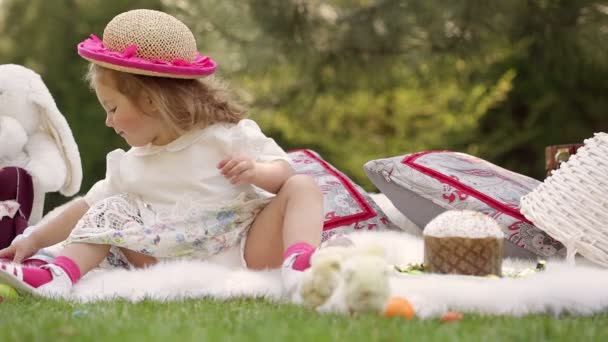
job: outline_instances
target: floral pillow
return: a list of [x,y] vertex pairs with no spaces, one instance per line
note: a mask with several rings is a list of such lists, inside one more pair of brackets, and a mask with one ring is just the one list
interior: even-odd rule
[[530,192],[542,182],[505,169],[479,158],[463,153],[448,151],[427,151],[390,158],[370,161],[363,166],[367,175],[380,191],[386,195],[400,211],[419,227],[423,227],[433,218],[444,211],[453,209],[462,210],[466,209],[481,212],[495,219],[500,223],[505,234],[505,256],[531,258],[537,257],[565,256],[565,247],[532,224],[520,211],[520,198]]
[[287,152],[296,173],[309,175],[316,180],[324,196],[324,211],[325,217],[322,241],[325,241],[337,233],[346,233],[361,230],[372,230],[399,229],[390,222],[385,214],[367,193],[359,186],[353,182],[341,172],[325,161],[316,153],[310,150],[302,149]]

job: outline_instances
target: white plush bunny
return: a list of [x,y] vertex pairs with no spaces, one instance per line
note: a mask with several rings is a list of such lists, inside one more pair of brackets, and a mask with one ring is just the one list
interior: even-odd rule
[[330,246],[322,248],[315,253],[311,259],[311,267],[303,274],[299,288],[299,295],[303,304],[316,309],[320,312],[335,312],[355,314],[360,313],[382,313],[390,296],[389,275],[390,266],[387,262],[382,248],[376,245],[362,246]]
[[45,193],[58,191],[67,196],[71,196],[79,190],[82,179],[82,172],[80,155],[69,126],[57,107],[49,91],[38,74],[31,70],[20,65],[6,64],[0,66],[0,168],[12,166],[24,169],[31,175],[34,187],[34,202],[29,222],[34,225],[42,216]]

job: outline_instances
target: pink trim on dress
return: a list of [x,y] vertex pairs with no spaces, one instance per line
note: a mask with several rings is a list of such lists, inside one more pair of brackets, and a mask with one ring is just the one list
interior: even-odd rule
[[302,152],[308,157],[316,161],[329,173],[336,177],[359,205],[363,211],[359,213],[330,220],[331,221],[324,222],[324,231],[337,227],[348,225],[372,218],[373,217],[377,216],[377,214],[374,210],[346,177],[336,170],[329,164],[308,150],[304,149],[295,149],[288,152]]
[[437,171],[415,163],[416,160],[421,157],[428,154],[442,152],[452,152],[445,150],[436,150],[432,151],[428,151],[412,154],[405,157],[402,161],[403,164],[407,165],[416,170],[451,186],[466,194],[474,197],[500,212],[502,212],[527,223],[533,225],[533,223],[524,217],[519,210],[499,201],[466,185],[461,183],[454,179]]
[[175,59],[171,61],[154,60],[152,61],[145,59],[136,56],[137,46],[133,45],[128,46],[123,53],[108,50],[104,45],[102,40],[93,34],[78,45],[78,53],[83,57],[97,61],[128,68],[132,68],[165,74],[196,76],[206,76],[212,74],[217,67],[217,63],[207,56],[202,56],[198,52],[195,61],[191,63],[182,59]]

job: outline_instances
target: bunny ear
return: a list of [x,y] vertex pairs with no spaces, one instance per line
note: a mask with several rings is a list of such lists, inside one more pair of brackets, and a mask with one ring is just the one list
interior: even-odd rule
[[60,150],[66,166],[67,171],[66,180],[60,191],[63,195],[68,196],[73,195],[79,191],[82,180],[82,168],[80,154],[71,130],[65,118],[59,110],[47,87],[43,82],[40,76],[32,71],[32,77],[30,77],[30,85],[29,98],[40,110],[42,125],[53,137],[55,142]]

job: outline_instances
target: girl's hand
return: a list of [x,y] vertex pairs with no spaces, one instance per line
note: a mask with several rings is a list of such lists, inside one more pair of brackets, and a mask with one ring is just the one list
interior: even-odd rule
[[0,250],[0,258],[5,258],[12,259],[14,263],[21,263],[25,259],[33,255],[40,249],[35,239],[30,236],[15,241],[8,247]]
[[219,162],[217,167],[225,178],[229,180],[231,184],[252,184],[256,175],[256,162],[247,156],[242,154],[233,154]]

